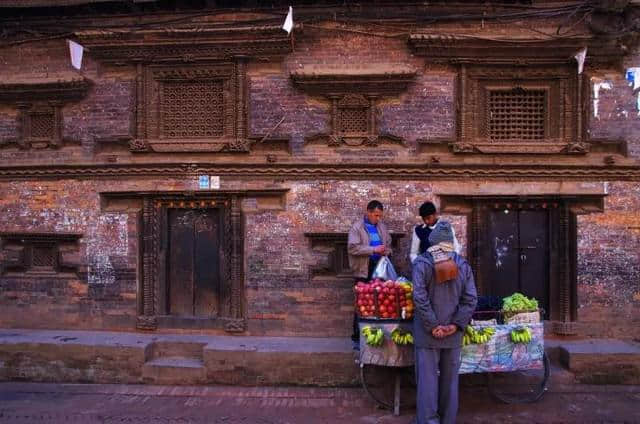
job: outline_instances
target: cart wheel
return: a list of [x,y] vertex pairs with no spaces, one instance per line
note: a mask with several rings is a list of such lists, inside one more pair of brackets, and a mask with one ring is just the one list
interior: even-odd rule
[[381,407],[392,410],[394,409],[395,391],[396,376],[400,378],[399,402],[399,406],[403,407],[415,407],[416,395],[416,389],[414,371],[414,367],[392,367],[364,364],[360,364],[360,376],[363,387],[368,395]]
[[520,403],[530,403],[535,402],[541,398],[547,389],[547,384],[550,372],[550,364],[545,352],[543,355],[543,367],[539,369],[505,372],[489,373],[488,377],[488,386],[490,394],[496,399],[507,404]]

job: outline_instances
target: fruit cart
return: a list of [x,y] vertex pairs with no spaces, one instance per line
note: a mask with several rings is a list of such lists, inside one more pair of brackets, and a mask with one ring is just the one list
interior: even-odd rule
[[413,374],[414,357],[413,342],[411,334],[413,313],[412,286],[408,281],[382,281],[376,280],[369,283],[358,283],[354,289],[356,295],[355,307],[359,317],[360,342],[359,359],[361,381],[365,390],[374,401],[383,407],[393,409],[395,414],[399,414],[400,405],[409,405],[415,402],[415,384]]
[[[536,402],[544,393],[549,375],[549,363],[544,350],[543,324],[538,319],[531,319],[531,313],[521,315],[530,317],[522,322],[517,315],[505,319],[500,313],[491,312],[493,318],[474,321],[465,338],[466,343],[462,349],[460,374],[477,373],[487,373],[489,393],[497,399],[506,403]],[[359,361],[361,381],[364,389],[375,402],[399,415],[400,406],[409,407],[415,405],[414,349],[412,344],[399,345],[393,341],[391,335],[394,330],[411,331],[413,322],[401,320],[362,318],[360,322],[360,331],[367,327],[374,331],[381,330],[384,336],[378,346],[367,343],[366,338],[361,337]]]

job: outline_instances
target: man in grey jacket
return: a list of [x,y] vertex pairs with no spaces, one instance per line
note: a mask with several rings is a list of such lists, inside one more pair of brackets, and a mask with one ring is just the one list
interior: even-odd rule
[[355,278],[359,281],[367,281],[370,277],[377,262],[381,256],[391,255],[391,237],[389,231],[382,221],[383,213],[383,204],[377,200],[373,200],[368,203],[366,213],[364,217],[357,220],[351,227],[348,234],[348,254],[349,264]]
[[[432,248],[418,256],[413,265],[414,302],[416,310],[414,321],[415,364],[418,387],[416,424],[453,424],[456,420],[458,405],[458,376],[463,333],[476,307],[477,297],[472,270],[467,261],[445,246],[452,246],[453,238],[450,223],[441,220],[428,237]],[[457,276],[447,281],[437,282],[434,255],[438,258],[452,259],[457,269]],[[438,250],[439,246],[444,246],[444,256],[442,249]]]
[[[382,256],[391,255],[391,237],[389,231],[382,221],[383,213],[383,204],[377,200],[373,200],[368,203],[365,216],[357,220],[351,227],[348,234],[348,254],[349,264],[355,278],[355,282],[362,281],[369,281],[377,262]],[[358,349],[359,332],[358,325],[357,316],[354,312],[352,340],[354,344],[354,349]]]

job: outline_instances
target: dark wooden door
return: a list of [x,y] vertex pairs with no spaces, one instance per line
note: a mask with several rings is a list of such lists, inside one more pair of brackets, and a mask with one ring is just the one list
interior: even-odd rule
[[168,310],[171,315],[214,317],[220,314],[220,291],[221,283],[220,260],[221,230],[219,209],[168,209],[168,251],[167,258]]
[[483,257],[481,263],[482,280],[484,284],[484,295],[491,295],[503,297],[519,292],[529,297],[534,297],[539,301],[539,305],[549,312],[549,254],[550,250],[549,237],[549,213],[545,210],[490,209],[487,212],[487,221],[484,248],[481,253]]

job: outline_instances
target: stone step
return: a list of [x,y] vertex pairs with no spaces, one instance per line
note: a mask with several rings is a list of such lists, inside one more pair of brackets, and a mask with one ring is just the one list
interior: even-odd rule
[[352,350],[350,338],[270,337],[252,337],[228,337],[209,344],[204,348],[204,361],[209,382],[219,384],[244,385],[251,386],[272,385],[359,386],[359,368],[355,362],[356,356]]
[[172,357],[163,357],[150,360],[145,363],[142,368],[142,378],[145,383],[156,384],[189,385],[206,384],[206,370],[202,360],[193,358],[177,357]]
[[589,339],[564,342],[559,345],[561,363],[574,374],[577,381],[586,384],[640,384],[640,343],[613,339]]
[[153,341],[147,348],[148,359],[167,357],[177,357],[192,358],[202,360],[203,356],[203,350],[207,343],[201,342],[187,342],[165,341]]
[[222,335],[56,330],[0,329],[0,380],[13,380],[97,383],[124,383],[193,384],[282,385],[352,386],[360,384],[350,338],[277,337],[233,336]]

